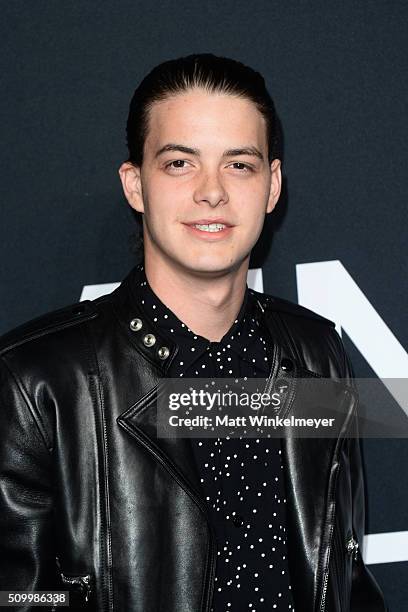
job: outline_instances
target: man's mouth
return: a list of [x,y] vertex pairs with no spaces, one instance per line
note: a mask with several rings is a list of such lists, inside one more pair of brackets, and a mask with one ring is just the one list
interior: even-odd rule
[[222,230],[227,227],[226,225],[219,223],[214,223],[210,224],[194,224],[193,227],[202,231],[213,232],[217,232]]
[[199,219],[194,222],[186,223],[184,225],[191,230],[192,234],[197,237],[211,241],[216,241],[230,235],[234,227],[232,224],[221,218],[216,218],[212,219]]
[[232,229],[233,225],[225,220],[226,219],[217,218],[215,219],[200,219],[194,222],[184,224],[189,227],[200,232],[207,234],[225,233],[229,230]]

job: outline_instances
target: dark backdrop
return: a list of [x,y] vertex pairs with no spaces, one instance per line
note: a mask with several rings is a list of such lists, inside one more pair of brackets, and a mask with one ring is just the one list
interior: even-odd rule
[[[297,301],[295,264],[340,259],[403,346],[408,344],[406,223],[408,175],[407,69],[408,65],[407,3],[394,1],[358,2],[304,1],[290,2],[226,0],[222,3],[162,0],[154,5],[128,1],[57,2],[40,0],[33,2],[14,1],[1,3],[0,45],[1,105],[1,310],[0,333],[36,315],[78,300],[84,285],[120,281],[135,262],[130,240],[135,224],[121,193],[117,170],[125,155],[125,123],[130,96],[142,76],[160,61],[194,52],[207,52],[234,57],[262,71],[275,100],[285,132],[285,194],[276,213],[279,220],[263,268],[265,291]],[[369,509],[368,533],[408,531],[407,441],[373,440],[364,443]],[[408,562],[370,565],[386,593],[391,612],[402,612],[408,608]],[[358,376],[372,375],[364,358],[345,337]]]

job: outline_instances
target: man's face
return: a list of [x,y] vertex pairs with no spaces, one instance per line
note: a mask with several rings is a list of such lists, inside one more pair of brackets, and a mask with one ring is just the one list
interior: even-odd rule
[[[265,119],[251,101],[225,94],[208,93],[201,89],[192,89],[185,93],[175,95],[153,105],[150,111],[148,133],[145,143],[143,165],[138,168],[126,163],[121,166],[120,173],[125,193],[130,205],[143,214],[145,251],[146,257],[201,275],[223,275],[246,263],[263,227],[265,214],[272,211],[279,197],[281,185],[280,160],[275,160],[269,165]],[[226,225],[221,231],[211,231],[210,223]]]

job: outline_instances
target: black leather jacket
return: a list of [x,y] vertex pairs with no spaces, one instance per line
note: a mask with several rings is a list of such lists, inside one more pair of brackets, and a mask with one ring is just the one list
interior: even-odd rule
[[[136,267],[112,294],[46,314],[4,335],[0,342],[0,590],[70,590],[73,609],[140,612],[209,612],[211,603],[216,559],[216,546],[187,439],[157,439],[154,407],[157,386],[177,352],[177,346],[161,335],[160,329],[147,327],[138,303]],[[351,398],[338,438],[320,439],[285,438],[283,452],[287,489],[289,567],[297,612],[378,612],[386,610],[381,591],[364,564],[356,544],[362,542],[364,531],[363,478],[358,440],[347,436],[348,429],[355,426],[355,402]],[[341,341],[332,322],[296,304],[258,293],[259,306],[275,342],[270,381],[284,377],[289,383],[288,398],[293,400],[295,377],[307,371],[319,376],[352,380],[352,373]],[[146,346],[142,340],[148,331],[156,337],[154,346]],[[291,413],[296,412],[296,401],[292,401]],[[22,605],[19,610],[38,609]],[[142,319],[142,328],[133,322]]]

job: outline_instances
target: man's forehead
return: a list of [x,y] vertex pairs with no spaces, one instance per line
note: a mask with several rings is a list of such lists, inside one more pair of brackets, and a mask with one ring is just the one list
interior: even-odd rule
[[241,148],[245,146],[264,147],[266,143],[266,122],[263,116],[252,101],[227,94],[186,92],[155,103],[150,108],[148,120],[148,130],[147,139],[156,147],[161,148],[168,143],[183,142],[188,146],[194,146],[194,137],[208,138],[214,145],[218,142],[231,148]]
[[[264,118],[253,101],[245,97],[225,93],[211,92],[207,92],[203,90],[193,90],[166,96],[164,99],[153,102],[150,106],[149,114],[159,121],[164,118],[169,114],[179,114],[181,118],[197,117],[195,112],[197,108],[201,109],[200,117],[210,117],[215,116],[227,109],[230,114],[238,116],[242,114],[254,119],[263,120]],[[228,116],[223,115],[224,120],[228,120]]]

